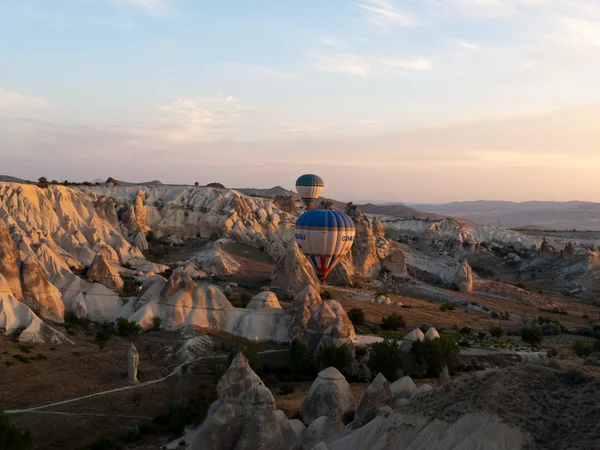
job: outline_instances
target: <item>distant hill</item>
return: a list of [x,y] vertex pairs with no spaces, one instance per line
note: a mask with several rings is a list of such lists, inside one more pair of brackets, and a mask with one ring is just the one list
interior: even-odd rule
[[24,180],[19,178],[6,175],[0,175],[0,181],[8,182],[12,182],[19,183],[26,182],[29,180]]
[[111,177],[109,177],[105,182],[105,184],[111,184],[123,186],[147,185],[162,185],[163,183],[158,180],[149,181],[143,182],[128,182],[120,180],[117,180]]
[[507,227],[532,227],[554,229],[600,230],[600,203],[577,201],[558,202],[544,201],[511,202],[507,201],[467,201],[433,205],[429,204],[411,204],[412,208],[427,212],[468,219],[476,223]]
[[369,203],[362,205],[357,205],[362,212],[370,214],[376,214],[400,217],[415,217],[419,219],[441,219],[446,216],[421,211],[417,209],[401,204],[377,205]]
[[276,186],[271,188],[266,189],[248,188],[244,188],[234,189],[246,195],[253,195],[263,197],[268,197],[273,198],[276,196],[292,196],[297,199],[300,199],[299,195],[292,191],[286,189],[280,186]]

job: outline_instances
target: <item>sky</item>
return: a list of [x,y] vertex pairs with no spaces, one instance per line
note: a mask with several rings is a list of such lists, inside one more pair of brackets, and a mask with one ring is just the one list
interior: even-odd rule
[[318,173],[325,181],[324,196],[345,200],[431,203],[473,200],[600,200],[600,125],[600,0],[75,0],[0,0],[0,173],[29,179],[88,180],[111,177],[131,181],[159,180],[176,184],[220,182],[227,186],[267,188],[277,185],[292,189],[296,178],[303,173]]

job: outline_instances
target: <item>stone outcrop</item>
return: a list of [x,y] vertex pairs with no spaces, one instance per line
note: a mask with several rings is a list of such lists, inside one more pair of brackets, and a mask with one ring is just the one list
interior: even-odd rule
[[410,376],[404,376],[398,380],[393,383],[390,387],[392,393],[395,397],[399,397],[410,398],[418,388]]
[[22,262],[21,273],[22,288],[24,303],[34,310],[38,310],[41,317],[59,322],[63,322],[65,312],[61,294],[59,290],[47,280],[39,263],[34,256],[30,255]]
[[344,309],[336,300],[328,300],[321,303],[311,316],[306,325],[303,341],[316,350],[322,346],[327,345],[334,345],[338,346],[346,344],[352,339],[357,337],[352,323]]
[[280,288],[285,293],[291,295],[295,295],[308,284],[317,289],[320,289],[320,283],[316,274],[313,268],[309,262],[299,249],[296,242],[294,241],[289,244],[287,252],[285,256],[278,264],[272,280],[272,285]]
[[468,263],[466,258],[462,263],[459,269],[456,273],[454,277],[454,283],[457,285],[460,292],[469,293],[473,291],[473,277],[472,270]]
[[430,327],[425,334],[424,338],[427,340],[431,340],[435,339],[440,338],[440,336],[438,332],[434,327]]
[[323,416],[327,416],[331,421],[334,418],[341,419],[346,413],[350,413],[356,411],[356,404],[350,386],[343,375],[334,367],[330,367],[320,372],[318,377],[312,385],[300,409],[300,414],[301,418],[306,425],[310,424],[316,419]]
[[194,261],[201,270],[211,275],[223,276],[224,275],[231,275],[237,273],[240,267],[240,265],[232,255],[227,252],[224,246],[232,242],[227,239],[220,239],[205,245],[194,257]]
[[394,276],[403,276],[407,274],[406,254],[404,250],[400,248],[393,248],[388,255],[383,258],[381,262],[382,267],[388,271]]
[[[373,275],[379,268],[379,259],[377,247],[376,236],[372,221],[358,209],[356,205],[348,202],[345,211],[353,220],[356,230],[355,240],[351,249],[352,260],[356,273],[365,276]],[[380,233],[379,226],[376,227]]]
[[17,249],[12,239],[6,222],[0,218],[0,273],[4,278],[10,290],[17,300],[23,300],[19,276],[19,269],[17,263]]
[[241,352],[236,355],[229,368],[219,381],[217,387],[219,400],[201,427],[194,442],[191,446],[191,450],[260,450],[266,448],[276,450],[288,450],[296,448],[299,444],[298,437],[294,428],[283,412],[275,409],[275,401],[273,396],[260,379],[251,369],[246,359]]
[[296,204],[294,198],[291,196],[275,195],[273,202],[283,211],[289,213],[293,213],[297,212]]
[[130,343],[128,354],[128,380],[132,383],[136,384],[139,383],[138,377],[137,377],[139,361],[139,354],[134,344]]
[[293,300],[289,310],[292,319],[291,320],[289,331],[289,335],[294,339],[298,339],[302,340],[303,339],[307,324],[313,314],[321,304],[322,300],[318,291],[311,284],[307,284],[304,288]]
[[267,291],[263,291],[253,297],[246,307],[248,309],[274,308],[282,309],[277,296],[273,292]]
[[386,404],[392,397],[392,392],[386,378],[380,373],[366,390],[357,409],[354,421],[356,426],[361,426],[369,422],[374,419],[378,408]]
[[412,396],[411,399],[413,399],[417,397],[427,393],[431,391],[433,391],[433,389],[430,385],[425,383],[419,386]]
[[451,379],[447,365],[446,367],[445,365],[438,379],[437,384],[438,387],[441,386],[451,383]]
[[124,282],[116,268],[111,265],[101,254],[97,254],[88,269],[87,276],[91,281],[97,282],[111,289],[118,291],[122,290],[124,286]]

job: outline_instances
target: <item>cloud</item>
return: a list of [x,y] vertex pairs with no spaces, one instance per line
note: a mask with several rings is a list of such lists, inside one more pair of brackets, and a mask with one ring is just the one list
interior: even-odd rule
[[217,97],[209,98],[197,97],[177,98],[167,102],[154,105],[156,110],[168,114],[163,119],[154,129],[160,137],[176,141],[189,139],[213,132],[230,130],[235,128],[241,116],[258,112],[241,105],[239,99],[219,93]]
[[0,89],[0,109],[5,108],[11,110],[37,109],[45,107],[49,104],[44,98],[37,96],[32,96],[13,91],[9,91]]
[[473,51],[482,49],[480,45],[469,41],[459,40],[455,40],[454,43],[455,46],[461,49],[469,50]]
[[335,54],[311,53],[312,64],[315,69],[324,72],[337,73],[361,77],[369,77],[378,75],[394,69],[398,69],[414,71],[419,71],[430,70],[433,62],[429,59],[421,56],[403,59],[348,53]]
[[345,43],[345,42],[339,39],[326,35],[325,35],[318,38],[318,42],[324,45],[336,48],[340,48],[344,47]]
[[259,65],[239,64],[230,64],[227,66],[235,70],[240,70],[248,73],[254,75],[262,77],[280,79],[290,79],[298,77],[296,74],[275,68],[268,66]]
[[164,16],[166,12],[166,0],[106,0],[113,3],[133,6],[138,8],[147,14],[157,17]]
[[356,6],[363,11],[366,19],[370,22],[387,29],[397,26],[402,26],[406,27],[420,24],[417,20],[405,13],[399,10],[391,0],[362,0]]

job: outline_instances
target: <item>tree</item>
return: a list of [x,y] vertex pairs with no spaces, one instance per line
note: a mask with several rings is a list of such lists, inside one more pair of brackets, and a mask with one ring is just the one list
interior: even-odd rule
[[45,189],[49,187],[49,185],[48,181],[46,177],[40,177],[38,180],[37,186],[40,188]]
[[308,374],[311,370],[313,362],[313,355],[311,349],[307,344],[295,339],[290,345],[289,353],[292,372],[300,374]]
[[450,311],[454,311],[456,308],[456,306],[452,303],[445,303],[441,305],[439,309],[441,312]]
[[352,360],[352,356],[349,350],[345,345],[337,346],[334,344],[330,345],[326,345],[321,347],[317,355],[317,359],[320,369],[322,370],[329,367],[334,367],[343,373]]
[[536,327],[526,327],[521,330],[521,337],[522,341],[527,343],[532,346],[538,346],[543,340],[544,336],[542,330]]
[[492,337],[496,338],[500,338],[504,333],[504,329],[500,326],[495,326],[490,329],[490,333]]
[[398,314],[392,314],[389,316],[382,318],[381,329],[386,330],[396,331],[401,328],[405,328],[405,322],[402,316]]
[[365,324],[365,316],[364,311],[360,308],[352,308],[352,309],[348,311],[348,316],[352,322],[355,326],[361,326]]
[[460,346],[447,336],[442,336],[433,340],[417,341],[412,343],[411,351],[417,363],[425,366],[427,375],[433,377],[439,376],[444,366],[448,366],[449,371],[455,372],[460,361]]
[[402,368],[402,353],[399,345],[396,340],[385,340],[385,341],[372,344],[369,349],[369,357],[367,365],[374,375],[381,373],[388,379],[395,379]]
[[23,430],[18,428],[11,424],[7,415],[0,409],[0,450],[29,450],[33,448],[32,439],[29,430]]

